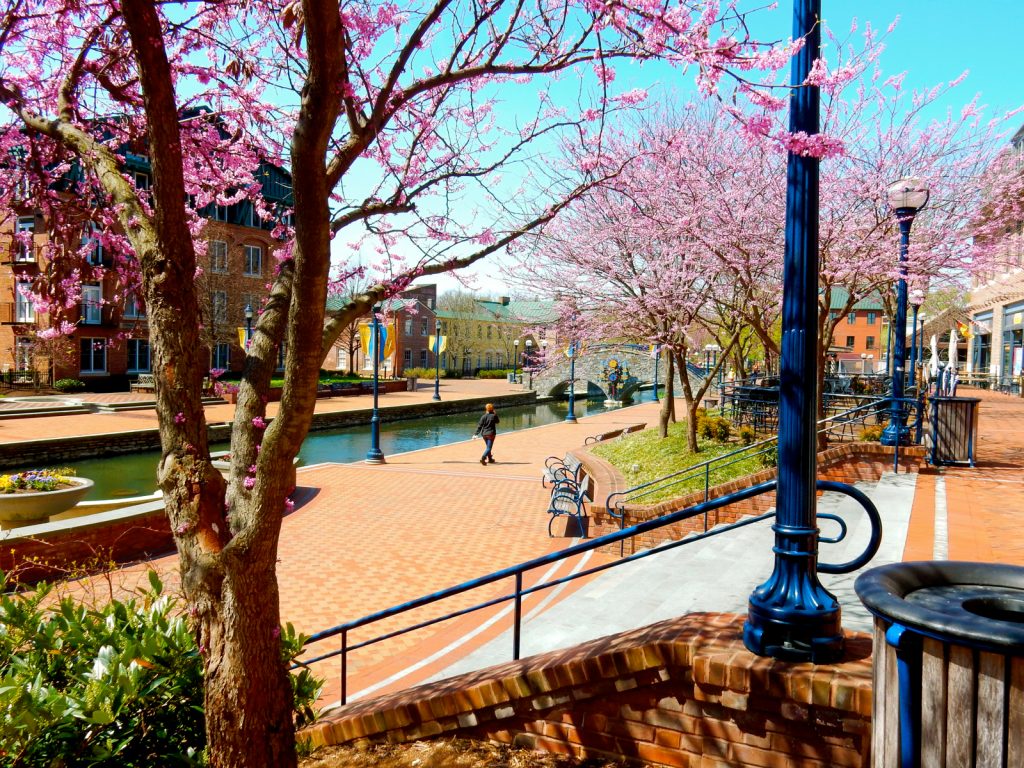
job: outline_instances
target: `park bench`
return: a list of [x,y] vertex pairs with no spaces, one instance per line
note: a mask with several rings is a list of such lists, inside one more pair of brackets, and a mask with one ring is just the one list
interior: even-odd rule
[[143,373],[138,375],[137,379],[130,384],[130,391],[133,392],[142,391],[147,392],[151,392],[155,391],[155,381],[153,373]]
[[578,533],[582,537],[586,538],[586,530],[584,522],[585,512],[585,502],[593,500],[592,481],[586,474],[582,474],[578,483],[570,483],[556,484],[553,488],[547,512],[550,516],[548,527],[549,538],[552,534],[552,526],[556,518],[563,516],[575,519]]
[[623,428],[587,437],[585,440],[585,445],[589,445],[608,440],[617,437],[623,436],[646,429],[646,423],[627,426]]
[[566,481],[570,481],[577,486],[584,472],[583,464],[571,453],[567,453],[563,459],[553,455],[545,460],[545,470],[542,476],[542,486],[546,488],[549,481],[553,488]]

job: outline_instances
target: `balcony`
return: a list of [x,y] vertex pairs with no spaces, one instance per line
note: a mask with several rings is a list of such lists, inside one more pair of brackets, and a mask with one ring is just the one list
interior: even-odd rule
[[29,247],[16,243],[10,243],[0,248],[0,263],[14,267],[22,266],[27,267],[38,267],[42,248],[34,246]]
[[78,304],[79,314],[78,324],[81,326],[106,327],[117,325],[113,306],[94,301],[85,301]]

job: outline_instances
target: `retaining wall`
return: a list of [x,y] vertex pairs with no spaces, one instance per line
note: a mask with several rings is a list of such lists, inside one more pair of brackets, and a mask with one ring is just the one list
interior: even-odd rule
[[498,741],[583,758],[618,758],[677,768],[723,768],[727,766],[868,767],[872,694],[870,635],[848,632],[845,658],[836,665],[793,664],[752,655],[741,644],[743,617],[731,614],[692,614],[643,628],[349,705],[331,714],[301,734],[317,746],[348,743],[403,742],[438,736],[457,736]]
[[[78,436],[0,444],[0,468],[21,468],[45,465],[50,466],[64,462],[88,458],[99,458],[135,452],[160,450],[159,429],[152,428],[111,434]],[[529,404],[536,400],[536,392],[527,392],[491,397],[470,398],[436,402],[432,401],[394,406],[382,405],[380,409],[383,420],[394,421],[481,410],[486,402],[492,402],[499,407],[509,407]],[[365,409],[315,413],[310,431],[318,431],[371,423],[372,408]],[[208,425],[209,442],[214,443],[230,440],[231,424],[224,423]]]

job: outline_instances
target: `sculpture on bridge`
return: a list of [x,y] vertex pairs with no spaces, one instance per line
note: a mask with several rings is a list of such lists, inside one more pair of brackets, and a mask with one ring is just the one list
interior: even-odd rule
[[611,401],[618,401],[618,391],[620,386],[624,385],[631,375],[628,366],[620,362],[617,358],[612,358],[607,361],[603,371],[603,377],[608,385],[608,399]]

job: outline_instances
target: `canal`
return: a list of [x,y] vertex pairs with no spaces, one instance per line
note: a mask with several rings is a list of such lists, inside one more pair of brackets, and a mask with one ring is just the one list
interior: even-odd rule
[[[91,478],[96,484],[86,499],[123,498],[149,494],[156,490],[155,475],[159,452],[151,451],[106,458],[69,462],[64,465],[73,469],[79,476]],[[477,411],[442,416],[381,423],[380,447],[386,456],[470,439],[480,415]],[[370,446],[369,424],[333,430],[310,432],[299,453],[301,466],[328,462],[347,463],[363,460]],[[501,431],[508,432],[554,423],[565,419],[568,409],[566,401],[547,401],[533,405],[500,409]],[[592,415],[607,410],[602,400],[577,399],[576,410],[578,416]],[[646,390],[638,394],[636,402],[653,400],[653,390]],[[212,445],[212,450],[228,450],[228,443]]]

